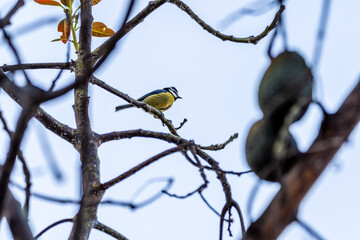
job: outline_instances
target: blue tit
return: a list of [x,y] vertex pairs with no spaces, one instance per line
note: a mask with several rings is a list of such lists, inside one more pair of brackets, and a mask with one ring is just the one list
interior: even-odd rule
[[[161,89],[155,90],[143,96],[136,100],[146,103],[159,110],[162,112],[168,110],[177,99],[181,99],[176,88],[174,87],[169,87]],[[128,108],[134,107],[135,106],[131,104],[128,104],[124,105],[116,106],[115,111],[117,111]]]

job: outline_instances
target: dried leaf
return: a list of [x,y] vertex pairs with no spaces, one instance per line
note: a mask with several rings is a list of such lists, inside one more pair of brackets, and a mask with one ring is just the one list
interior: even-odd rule
[[34,0],[34,2],[35,2],[42,5],[49,5],[56,6],[60,6],[62,5],[58,2],[54,0]]
[[64,19],[60,22],[59,21],[58,28],[58,32],[60,32],[63,34],[60,37],[63,43],[65,44],[67,42],[70,35],[70,27],[69,22],[66,18]]
[[92,36],[99,37],[108,37],[112,36],[115,32],[111,29],[107,27],[104,23],[100,22],[93,22],[92,29]]
[[99,3],[101,0],[93,0],[92,2],[92,6],[93,6]]

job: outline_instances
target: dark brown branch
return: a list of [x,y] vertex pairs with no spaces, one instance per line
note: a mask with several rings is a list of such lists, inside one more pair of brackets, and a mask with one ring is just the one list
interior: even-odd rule
[[24,64],[8,65],[4,64],[4,65],[0,67],[4,72],[11,71],[23,70],[36,69],[63,69],[74,70],[74,67],[75,63],[73,62],[67,62],[63,63],[60,62],[56,63],[34,63]]
[[205,30],[216,37],[217,37],[224,41],[230,41],[240,43],[249,43],[256,44],[270,32],[276,27],[282,13],[285,9],[285,5],[280,5],[280,7],[273,20],[270,25],[265,28],[265,30],[258,35],[256,36],[251,36],[243,38],[233,37],[235,36],[230,35],[226,35],[214,29],[209,25],[207,24],[196,15],[186,4],[181,1],[177,0],[165,0],[168,2],[174,4],[182,10],[184,11],[193,19]]
[[[343,103],[336,113],[328,115],[324,120],[318,135],[308,152],[302,155],[300,160],[283,180],[282,187],[265,211],[256,222],[252,223],[247,232],[246,239],[276,239],[280,234],[292,221],[296,220],[297,213],[299,204],[329,163],[336,153],[347,140],[350,134],[360,120],[360,81],[356,86]],[[332,143],[335,138],[337,144],[328,144],[329,140]]]
[[181,144],[176,147],[169,149],[158,154],[143,162],[124,173],[113,179],[100,185],[98,189],[93,189],[96,191],[101,190],[105,190],[113,186],[123,180],[131,176],[142,169],[156,161],[166,156],[179,151],[183,150],[187,145],[188,144]]
[[131,130],[115,132],[106,133],[106,134],[99,135],[99,144],[110,141],[136,137],[140,137],[153,138],[162,140],[166,141],[170,143],[178,144],[185,143],[189,143],[191,142],[179,137],[168,133],[149,131],[150,130],[136,129],[135,130]]

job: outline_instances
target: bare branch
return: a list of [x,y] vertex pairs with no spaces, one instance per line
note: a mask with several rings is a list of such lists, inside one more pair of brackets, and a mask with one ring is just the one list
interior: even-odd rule
[[21,70],[36,69],[66,69],[74,71],[75,63],[76,62],[65,62],[63,63],[59,62],[57,63],[32,63],[24,64],[8,65],[4,64],[4,65],[0,67],[4,72],[11,71]]
[[112,229],[109,227],[103,224],[98,221],[97,221],[94,226],[94,228],[107,234],[115,238],[115,239],[122,240],[127,240],[127,238],[122,235],[113,229]]
[[273,20],[269,26],[267,26],[263,32],[256,36],[251,36],[243,38],[233,37],[235,36],[230,35],[226,35],[214,29],[209,25],[207,24],[196,15],[186,4],[179,0],[167,0],[165,1],[174,4],[182,10],[184,11],[193,19],[205,30],[216,37],[217,37],[224,41],[230,41],[240,43],[249,43],[256,44],[270,32],[276,27],[282,13],[285,9],[285,5],[280,5],[280,7]]
[[225,143],[213,145],[207,146],[199,146],[200,149],[205,150],[209,150],[216,151],[224,149],[226,146],[227,145],[235,139],[238,138],[238,133],[236,133],[230,137]]
[[187,145],[188,144],[181,144],[176,147],[167,150],[158,154],[143,162],[124,173],[113,179],[100,185],[98,189],[94,189],[95,191],[104,190],[105,190],[113,186],[123,180],[131,176],[145,167],[162,158],[173,153],[183,150]]
[[150,130],[136,129],[134,130],[129,130],[125,131],[113,132],[108,133],[99,135],[99,144],[110,141],[115,140],[126,139],[124,138],[140,137],[153,138],[162,140],[166,141],[170,143],[178,144],[185,143],[189,143],[191,142],[179,137],[168,133],[149,131]]

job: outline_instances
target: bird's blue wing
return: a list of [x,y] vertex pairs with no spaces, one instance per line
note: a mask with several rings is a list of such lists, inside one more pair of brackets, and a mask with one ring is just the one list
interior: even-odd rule
[[151,95],[162,93],[167,92],[166,90],[162,89],[157,89],[159,90],[155,90],[139,98],[138,101],[142,101],[147,97]]

